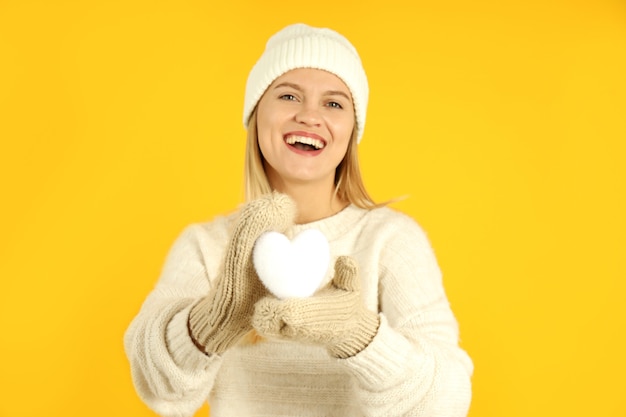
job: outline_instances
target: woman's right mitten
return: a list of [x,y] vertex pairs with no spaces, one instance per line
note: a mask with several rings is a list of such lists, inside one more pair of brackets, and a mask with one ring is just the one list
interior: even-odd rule
[[294,222],[296,208],[292,200],[284,194],[273,192],[243,206],[226,251],[221,273],[208,295],[193,306],[190,312],[188,324],[191,337],[196,345],[206,353],[220,354],[235,344],[247,333],[252,330],[251,321],[255,303],[267,293],[265,288],[259,279],[252,264],[251,255],[255,242],[260,235],[267,231],[285,232]]

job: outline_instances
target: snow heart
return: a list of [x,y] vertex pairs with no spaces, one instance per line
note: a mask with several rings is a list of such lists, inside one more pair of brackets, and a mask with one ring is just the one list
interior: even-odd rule
[[330,262],[330,251],[328,242],[323,233],[315,229],[308,229],[299,233],[291,240],[280,232],[266,232],[257,239],[253,251],[253,264],[261,280],[268,290],[279,299],[309,297],[318,289],[328,270]]

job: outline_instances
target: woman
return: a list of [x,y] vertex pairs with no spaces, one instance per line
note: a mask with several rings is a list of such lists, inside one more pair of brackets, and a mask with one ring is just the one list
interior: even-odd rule
[[[273,36],[247,80],[243,119],[248,131],[246,170],[247,203],[235,214],[187,228],[174,244],[157,285],[126,332],[125,345],[136,389],[148,406],[163,416],[191,416],[208,399],[212,416],[466,416],[470,402],[472,361],[458,346],[458,328],[443,289],[440,271],[426,236],[412,218],[373,203],[361,181],[355,149],[363,134],[369,86],[356,49],[341,35],[333,31],[299,24],[288,26]],[[308,297],[276,298],[260,281],[252,261],[255,241],[267,231],[277,231],[292,237],[309,228],[321,231],[328,240],[333,264],[316,293]]]

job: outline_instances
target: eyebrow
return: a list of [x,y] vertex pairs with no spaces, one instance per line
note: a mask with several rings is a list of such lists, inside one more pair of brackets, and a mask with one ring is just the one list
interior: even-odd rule
[[[275,86],[274,89],[277,89],[283,87],[289,87],[297,90],[301,92],[304,90],[300,87],[300,85],[288,82],[284,82]],[[347,94],[344,92],[340,90],[329,90],[324,92],[324,95],[337,95],[345,97],[348,101],[351,101],[351,97]]]

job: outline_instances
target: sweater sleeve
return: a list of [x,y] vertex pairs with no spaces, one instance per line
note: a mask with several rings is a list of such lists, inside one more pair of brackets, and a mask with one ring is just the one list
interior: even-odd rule
[[[124,336],[124,348],[130,363],[132,379],[137,393],[147,406],[160,415],[175,417],[192,416],[207,399],[222,361],[218,355],[208,356],[199,351],[189,336],[187,322],[191,306],[209,291],[209,270],[214,269],[210,264],[213,257],[207,258],[206,252],[211,243],[201,225],[195,225],[187,228],[175,242],[167,258],[160,278],[154,290],[149,294],[137,316],[132,321]],[[221,248],[215,247],[215,258],[221,258]]]
[[420,228],[412,220],[401,216],[398,227],[391,231],[378,231],[378,236],[390,236],[381,245],[379,264],[378,300],[381,323],[377,334],[368,347],[353,357],[339,361],[355,378],[357,395],[363,407],[364,416],[463,417],[467,415],[471,398],[471,376],[474,368],[471,359],[458,345],[458,326],[444,291],[440,270],[428,240]]

